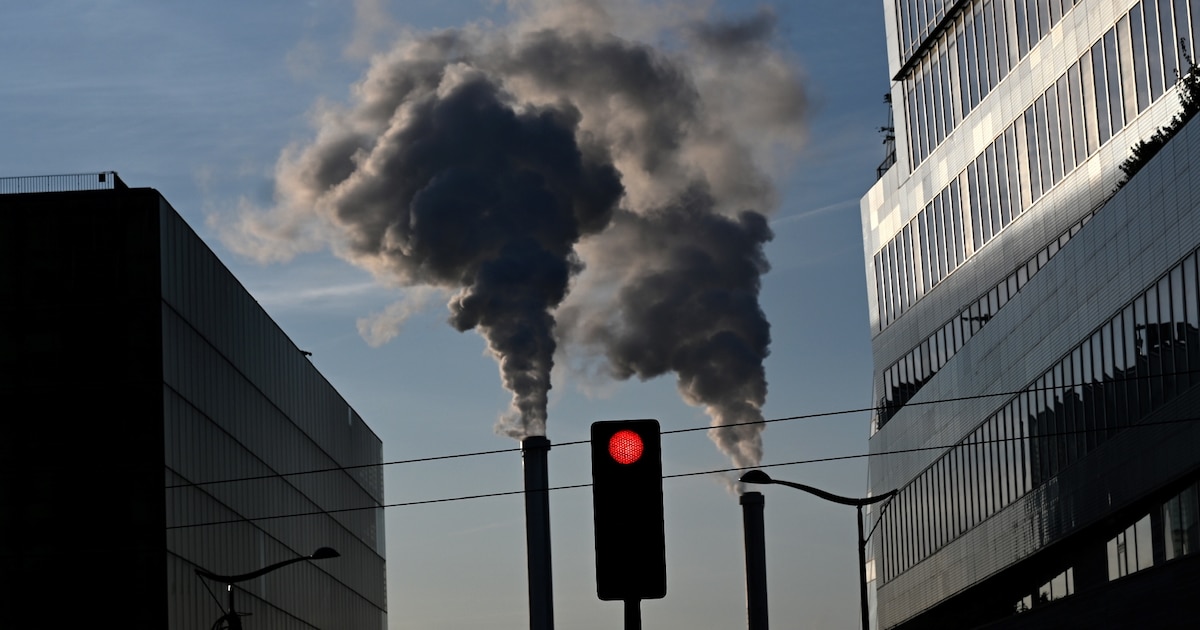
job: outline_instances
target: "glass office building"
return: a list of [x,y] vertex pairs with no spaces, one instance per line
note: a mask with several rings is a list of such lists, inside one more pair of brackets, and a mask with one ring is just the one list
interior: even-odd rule
[[1200,576],[1197,481],[1200,476],[1200,269],[1200,125],[1191,123],[1123,187],[1120,166],[1138,141],[1150,137],[1180,110],[1176,73],[1187,72],[1200,35],[1200,0],[885,0],[885,13],[896,142],[895,160],[861,201],[877,407],[871,425],[870,491],[899,493],[878,517],[868,559],[874,624],[880,628],[1122,627],[1134,623],[1176,628],[1195,616],[1187,605]]
[[113,172],[93,176],[0,179],[0,363],[7,410],[0,429],[0,605],[5,622],[22,620],[21,627],[82,627],[106,620],[128,628],[212,628],[228,598],[223,585],[197,577],[196,567],[221,575],[240,575],[329,546],[341,557],[293,564],[235,586],[235,602],[247,628],[386,628],[386,602],[381,441],[155,189],[127,189]]

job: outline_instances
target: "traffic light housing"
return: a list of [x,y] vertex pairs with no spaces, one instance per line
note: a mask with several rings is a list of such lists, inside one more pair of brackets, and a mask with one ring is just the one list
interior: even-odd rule
[[592,423],[591,434],[597,592],[600,600],[625,600],[656,599],[666,597],[665,533],[664,529],[660,427],[656,420],[621,420]]

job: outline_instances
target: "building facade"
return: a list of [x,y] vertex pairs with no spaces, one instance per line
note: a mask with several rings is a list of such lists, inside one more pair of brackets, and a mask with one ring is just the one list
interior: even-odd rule
[[340,557],[297,563],[234,586],[235,604],[247,628],[386,628],[386,595],[380,440],[155,189],[127,189],[113,172],[98,175],[0,180],[0,330],[1,383],[10,414],[0,425],[0,539],[6,541],[0,564],[0,611],[30,627],[80,627],[104,618],[146,628],[212,628],[227,601],[225,586],[196,576],[197,567],[219,575],[240,575],[330,546]]
[[881,628],[1010,627],[1119,627],[1136,622],[1171,628],[1194,616],[1185,608],[1200,572],[1197,488],[1200,469],[1200,317],[1197,259],[1200,226],[1200,124],[1190,123],[1123,187],[1121,165],[1139,140],[1148,139],[1180,109],[1178,71],[1188,72],[1200,34],[1200,0],[885,0],[885,12],[896,142],[896,159],[861,201],[877,407],[871,425],[869,489],[876,495],[897,488],[897,498],[877,513],[869,563],[875,625]]

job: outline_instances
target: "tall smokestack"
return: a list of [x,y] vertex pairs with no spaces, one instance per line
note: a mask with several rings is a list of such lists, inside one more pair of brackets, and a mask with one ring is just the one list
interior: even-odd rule
[[748,624],[749,630],[768,630],[767,576],[765,550],[764,509],[766,503],[761,492],[745,492],[739,500],[743,510],[746,569]]
[[530,630],[554,630],[553,611],[550,520],[548,494],[548,452],[552,445],[545,436],[530,436],[522,440],[527,536],[527,553]]

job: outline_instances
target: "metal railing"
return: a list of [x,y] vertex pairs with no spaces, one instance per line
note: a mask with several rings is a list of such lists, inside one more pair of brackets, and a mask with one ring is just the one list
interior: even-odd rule
[[7,177],[0,177],[0,194],[11,194],[126,189],[127,187],[114,170],[96,173]]
[[886,173],[896,162],[896,154],[893,148],[887,155],[886,154],[884,161],[876,168],[877,180],[882,178]]

